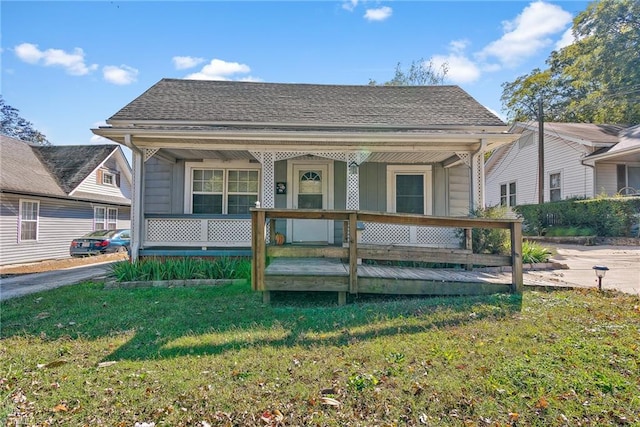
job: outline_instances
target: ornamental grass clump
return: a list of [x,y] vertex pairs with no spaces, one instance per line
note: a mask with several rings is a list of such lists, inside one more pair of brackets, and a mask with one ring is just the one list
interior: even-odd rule
[[170,259],[152,258],[147,258],[133,262],[124,261],[116,263],[111,266],[111,273],[117,282],[138,281],[157,281],[180,280],[209,279],[250,279],[250,259],[243,258],[225,257],[208,260],[196,258],[183,257]]

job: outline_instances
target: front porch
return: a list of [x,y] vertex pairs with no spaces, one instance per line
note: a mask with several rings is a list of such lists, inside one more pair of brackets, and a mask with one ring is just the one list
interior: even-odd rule
[[[339,304],[345,304],[347,294],[367,293],[435,295],[472,295],[502,292],[521,293],[523,284],[521,220],[503,220],[433,217],[428,216],[357,211],[284,210],[266,209],[253,209],[252,214],[252,289],[263,292],[263,300],[269,303],[271,291],[310,291],[337,292]],[[344,244],[340,246],[291,245],[274,245],[275,222],[282,219],[331,220],[344,222]],[[426,230],[456,230],[460,244],[458,248],[390,243],[362,244],[358,238],[358,223],[386,225],[408,230],[414,228]],[[493,228],[509,230],[511,242],[511,255],[474,254],[471,245],[472,228]],[[490,274],[473,270],[474,266],[511,266],[511,274]],[[443,264],[457,265],[457,268],[435,269],[422,266],[418,268],[401,267],[406,262],[421,263],[425,265]]]

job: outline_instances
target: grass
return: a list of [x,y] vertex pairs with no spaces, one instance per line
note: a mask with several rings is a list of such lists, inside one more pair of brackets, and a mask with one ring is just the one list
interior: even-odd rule
[[640,300],[634,296],[598,291],[527,292],[521,297],[509,295],[467,298],[422,298],[356,297],[345,306],[336,306],[334,294],[275,294],[269,307],[246,284],[204,288],[104,289],[102,284],[86,283],[1,302],[2,322],[0,349],[0,419],[3,425],[84,425],[133,426],[136,422],[159,426],[311,426],[491,426],[640,425],[640,364],[639,360]]

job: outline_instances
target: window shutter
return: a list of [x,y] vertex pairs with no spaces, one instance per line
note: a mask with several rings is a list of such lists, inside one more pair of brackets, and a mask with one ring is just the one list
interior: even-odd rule
[[103,171],[100,169],[99,168],[96,172],[97,181],[96,182],[101,185],[103,182]]
[[115,181],[116,187],[120,188],[120,177],[121,177],[120,173],[116,173],[115,176]]

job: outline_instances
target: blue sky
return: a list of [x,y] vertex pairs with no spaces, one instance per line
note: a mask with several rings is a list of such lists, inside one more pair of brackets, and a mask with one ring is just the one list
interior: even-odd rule
[[390,80],[399,61],[406,68],[413,60],[432,60],[436,66],[446,61],[449,68],[447,84],[457,84],[488,108],[502,116],[500,100],[502,84],[545,64],[550,52],[571,42],[570,31],[572,19],[589,5],[586,1],[306,1],[302,2],[246,1],[155,2],[145,1],[46,1],[3,1],[1,7],[1,91],[6,103],[14,107],[55,145],[104,143],[90,131],[162,78],[199,78],[290,83],[341,84],[357,85]]

